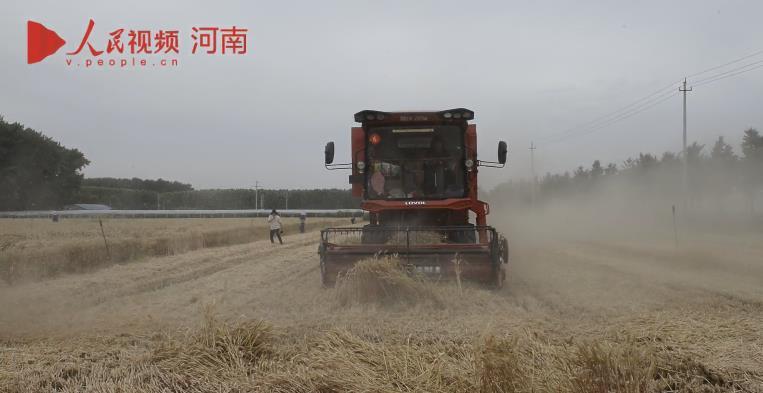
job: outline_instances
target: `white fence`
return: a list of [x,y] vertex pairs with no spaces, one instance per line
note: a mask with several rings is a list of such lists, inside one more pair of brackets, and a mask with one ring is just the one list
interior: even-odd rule
[[[224,218],[247,217],[266,217],[271,210],[259,209],[248,209],[246,210],[86,210],[36,211],[22,211],[0,212],[0,218],[51,218],[54,214],[62,218],[91,218],[95,217],[108,218]],[[282,217],[296,217],[303,213],[310,217],[363,217],[364,211],[358,209],[314,210],[299,210],[292,209],[278,211]]]

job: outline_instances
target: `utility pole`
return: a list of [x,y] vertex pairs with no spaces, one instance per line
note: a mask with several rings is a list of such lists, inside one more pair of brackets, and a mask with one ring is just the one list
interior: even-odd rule
[[535,203],[535,194],[536,178],[534,166],[534,152],[537,148],[531,140],[530,149],[529,147],[530,152],[531,164],[531,208]]
[[685,77],[681,88],[679,86],[679,91],[683,93],[683,146],[682,150],[683,154],[683,162],[682,181],[684,205],[684,209],[686,209],[688,205],[688,162],[687,139],[687,92],[692,91],[692,88],[687,88],[687,81]]
[[255,210],[258,210],[258,193],[259,183],[256,179],[254,187],[255,191]]
[[288,188],[285,192],[285,210],[288,210],[288,201],[289,195]]

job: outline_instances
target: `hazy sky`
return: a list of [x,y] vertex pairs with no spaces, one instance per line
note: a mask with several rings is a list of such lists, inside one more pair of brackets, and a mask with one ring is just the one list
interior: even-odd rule
[[[347,172],[323,169],[322,150],[327,140],[336,140],[338,163],[349,158],[349,132],[355,112],[364,109],[385,110],[471,108],[477,115],[480,159],[494,159],[498,139],[509,142],[509,167],[482,171],[482,187],[490,188],[503,180],[529,176],[529,141],[540,141],[605,114],[693,73],[763,50],[763,1],[658,1],[371,2],[133,1],[18,1],[4,3],[0,17],[0,113],[9,121],[18,121],[84,153],[92,161],[85,171],[86,176],[162,178],[189,182],[197,188],[251,187],[257,179],[267,188],[347,187]],[[618,162],[640,151],[658,153],[681,148],[681,98],[676,96],[644,112],[600,130],[548,145],[539,142],[535,161],[539,172],[564,170],[599,159]],[[689,138],[708,144],[722,134],[738,148],[741,132],[748,127],[763,129],[763,68],[699,87],[689,94]],[[90,18],[96,20],[91,42],[101,50],[114,29],[180,29],[179,68],[87,69],[65,66],[66,53],[78,46]],[[248,54],[236,56],[190,54],[192,26],[248,27]],[[30,19],[43,23],[68,41],[62,50],[38,64],[26,65],[26,22]],[[763,54],[734,65],[763,60]],[[90,58],[83,53],[74,59]]]

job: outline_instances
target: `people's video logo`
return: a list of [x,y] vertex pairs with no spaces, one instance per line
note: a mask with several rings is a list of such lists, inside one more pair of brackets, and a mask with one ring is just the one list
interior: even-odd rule
[[[98,31],[94,20],[90,19],[85,27],[81,38],[71,42],[76,42],[65,55],[64,64],[72,68],[137,68],[160,67],[178,67],[183,42],[189,40],[190,54],[230,56],[238,56],[248,54],[248,29],[235,26],[223,27],[204,25],[191,27],[189,34],[183,35],[179,29],[133,29],[122,27]],[[37,21],[27,20],[27,64],[38,63],[55,54],[68,42],[57,32]]]
[[65,44],[65,40],[60,37],[56,32],[46,27],[40,23],[32,21],[27,21],[27,28],[28,43],[27,50],[27,63],[31,64],[40,62],[49,56],[55,53]]

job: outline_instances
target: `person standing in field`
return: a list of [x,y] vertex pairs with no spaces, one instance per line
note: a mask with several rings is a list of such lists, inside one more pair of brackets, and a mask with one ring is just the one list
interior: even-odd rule
[[306,219],[307,217],[305,212],[301,212],[299,217],[300,221],[299,227],[300,233],[305,233],[306,225]]
[[280,216],[274,208],[268,217],[267,220],[270,226],[270,239],[271,243],[274,243],[274,235],[276,235],[278,239],[280,244],[284,244],[281,235],[282,229],[282,225]]

